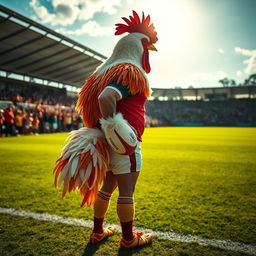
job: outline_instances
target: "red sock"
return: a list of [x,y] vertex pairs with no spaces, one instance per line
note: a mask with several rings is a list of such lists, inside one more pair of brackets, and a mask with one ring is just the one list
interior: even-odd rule
[[127,241],[131,241],[133,238],[134,237],[133,232],[133,221],[129,221],[131,222],[121,222],[122,233],[122,237]]
[[103,224],[104,218],[98,218],[94,217],[94,224],[93,233],[97,233],[102,234],[103,232]]
[[110,201],[111,194],[108,193],[104,191],[99,191],[97,197],[97,198],[94,204],[94,226],[93,233],[99,233],[99,234],[103,233],[103,225],[104,217],[108,209]]
[[121,197],[119,196],[117,203],[117,213],[119,217],[122,229],[122,235],[124,240],[131,241],[133,238],[133,229],[134,209],[134,205],[133,198],[131,197]]

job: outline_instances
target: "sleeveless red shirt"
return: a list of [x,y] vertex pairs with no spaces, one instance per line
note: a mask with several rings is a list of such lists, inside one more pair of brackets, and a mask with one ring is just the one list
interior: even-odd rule
[[130,97],[126,98],[117,102],[117,108],[116,112],[118,113],[119,112],[123,114],[124,119],[126,119],[130,125],[136,129],[137,133],[137,139],[142,142],[142,136],[144,131],[145,125],[145,105],[147,98],[143,93]]

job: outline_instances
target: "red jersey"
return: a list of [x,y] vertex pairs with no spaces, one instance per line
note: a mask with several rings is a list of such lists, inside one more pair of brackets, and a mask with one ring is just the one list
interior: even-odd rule
[[119,112],[123,114],[124,118],[128,121],[130,125],[136,129],[137,133],[137,139],[142,142],[142,135],[144,131],[145,125],[145,104],[147,99],[145,95],[142,93],[134,96],[123,99],[117,102],[117,112]]
[[14,114],[11,110],[7,109],[4,111],[5,122],[6,121],[8,123],[12,123],[13,125],[14,121]]

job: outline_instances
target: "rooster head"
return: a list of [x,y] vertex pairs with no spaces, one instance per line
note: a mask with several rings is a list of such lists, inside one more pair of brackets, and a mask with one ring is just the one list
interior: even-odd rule
[[149,73],[151,69],[150,67],[149,60],[149,50],[153,50],[155,51],[157,50],[153,44],[157,42],[158,38],[153,24],[150,24],[150,18],[149,14],[145,19],[145,16],[143,12],[141,21],[140,18],[137,13],[133,10],[133,16],[128,17],[131,19],[129,19],[124,17],[122,18],[125,22],[127,24],[122,24],[120,23],[116,24],[116,30],[115,35],[120,35],[126,32],[131,33],[131,34],[136,33],[137,37],[137,39],[139,35],[140,42],[143,49],[143,53],[141,57],[141,65],[145,72]]

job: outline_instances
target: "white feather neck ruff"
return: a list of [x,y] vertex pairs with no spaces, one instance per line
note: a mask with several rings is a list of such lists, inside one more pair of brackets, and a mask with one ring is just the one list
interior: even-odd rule
[[141,65],[141,61],[143,53],[143,47],[141,41],[141,39],[145,38],[149,40],[149,38],[145,35],[141,33],[131,33],[120,39],[116,45],[110,58],[106,60],[103,64],[96,69],[98,76],[102,75],[108,70],[112,67],[118,64],[125,63],[130,63],[136,66],[137,67],[145,74],[145,72]]

